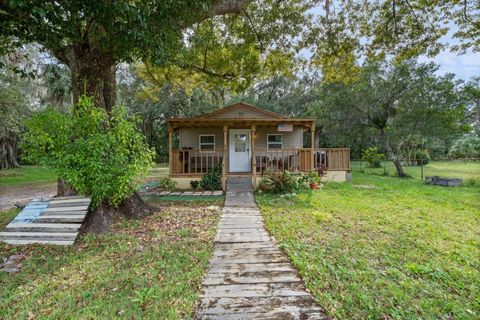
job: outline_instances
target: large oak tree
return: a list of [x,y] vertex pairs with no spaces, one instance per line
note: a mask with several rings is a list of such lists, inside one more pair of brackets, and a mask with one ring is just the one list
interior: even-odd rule
[[[3,53],[27,43],[39,43],[61,62],[68,66],[71,76],[71,85],[74,103],[78,102],[80,96],[85,95],[93,97],[96,106],[103,108],[109,112],[115,104],[116,92],[116,65],[121,62],[129,62],[139,59],[151,62],[158,65],[166,65],[185,49],[184,40],[184,29],[212,16],[239,13],[244,10],[251,0],[215,0],[207,1],[195,0],[148,0],[144,1],[72,0],[60,1],[38,0],[9,0],[0,2],[0,48]],[[136,193],[130,198],[125,200],[118,209],[107,208],[121,214],[137,216],[139,211],[149,213]],[[59,180],[59,194],[66,194],[72,192],[63,182]],[[110,214],[104,214],[106,208],[99,208],[94,215],[115,216]]]

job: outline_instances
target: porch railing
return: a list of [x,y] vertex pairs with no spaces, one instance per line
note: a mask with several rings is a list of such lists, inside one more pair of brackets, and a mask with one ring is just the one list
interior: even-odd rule
[[257,173],[262,173],[266,171],[280,171],[287,170],[293,172],[307,172],[322,165],[328,170],[334,171],[337,170],[350,170],[350,148],[315,148],[313,152],[313,167],[312,164],[312,149],[308,148],[285,148],[283,149],[258,149],[255,151],[256,163],[256,169]]
[[173,150],[172,153],[173,153],[171,173],[179,175],[189,175],[202,174],[206,173],[209,168],[212,168],[219,164],[221,164],[223,160],[223,149],[208,150],[190,149],[183,149],[181,150]]
[[[255,151],[256,172],[261,174],[266,171],[279,171],[288,170],[292,172],[307,172],[322,165],[328,170],[332,171],[339,170],[351,170],[350,165],[350,148],[315,148],[312,155],[312,149],[305,148],[263,149],[258,147]],[[190,149],[172,150],[172,164],[171,173],[175,175],[201,175],[207,172],[208,169],[216,166],[222,163],[224,156],[224,149],[207,150]]]
[[326,169],[332,171],[343,171],[343,170],[347,171],[351,170],[350,161],[350,148],[315,148],[314,159],[314,165],[317,169],[321,165],[325,165]]

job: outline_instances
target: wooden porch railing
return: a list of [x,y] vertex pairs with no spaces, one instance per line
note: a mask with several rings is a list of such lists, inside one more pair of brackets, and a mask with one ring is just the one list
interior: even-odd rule
[[208,169],[214,167],[218,164],[221,164],[223,160],[223,149],[208,150],[190,149],[183,149],[181,150],[172,150],[172,164],[171,173],[177,175],[201,175],[207,172]]
[[[313,156],[313,167],[312,164],[312,148],[292,148],[276,149],[256,148],[255,152],[256,168],[256,172],[261,174],[266,171],[272,172],[287,170],[293,172],[307,172],[324,164],[326,169],[331,171],[350,170],[350,148],[315,148]],[[181,150],[172,150],[172,164],[171,173],[175,175],[203,175],[208,169],[213,167],[222,163],[224,156],[224,149],[208,150],[210,151],[195,149],[183,149]]]
[[325,165],[327,170],[336,171],[343,171],[343,170],[347,171],[351,170],[350,161],[350,148],[315,148],[314,159],[314,163],[317,169],[321,165]]
[[350,170],[350,148],[315,148],[313,156],[313,167],[312,164],[312,148],[285,148],[283,149],[256,149],[255,155],[256,157],[256,170],[258,174],[267,171],[280,171],[287,170],[293,172],[306,172],[325,164],[326,170],[332,170],[330,171],[341,170]]

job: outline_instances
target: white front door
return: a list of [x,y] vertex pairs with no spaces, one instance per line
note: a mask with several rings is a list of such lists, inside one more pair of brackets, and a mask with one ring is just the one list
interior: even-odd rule
[[250,129],[229,129],[229,172],[251,172],[251,155],[250,151],[251,147],[250,142]]

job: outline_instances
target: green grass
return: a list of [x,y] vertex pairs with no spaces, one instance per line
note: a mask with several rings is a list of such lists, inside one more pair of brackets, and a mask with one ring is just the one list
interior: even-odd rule
[[168,166],[167,167],[159,165],[156,165],[155,167],[149,170],[149,177],[153,179],[160,180],[161,178],[168,177],[169,173]]
[[0,186],[23,186],[31,184],[47,184],[56,182],[57,178],[57,175],[54,170],[45,167],[35,166],[24,166],[15,169],[3,170],[0,171]]
[[[131,319],[180,319],[191,318],[194,305],[197,299],[202,278],[207,267],[213,245],[213,239],[219,214],[219,208],[207,208],[198,204],[194,207],[173,206],[164,202],[157,206],[159,212],[152,216],[143,220],[122,220],[116,225],[114,233],[103,236],[86,236],[74,247],[33,246],[13,247],[0,244],[0,259],[15,253],[25,253],[28,257],[23,263],[22,271],[13,275],[0,272],[0,319],[110,319],[114,318]],[[1,213],[0,228],[12,219],[16,212]]]
[[[463,179],[465,184],[480,184],[480,161],[471,161],[467,162],[463,161],[455,161],[432,161],[424,166],[424,178],[427,176],[438,176]],[[392,162],[390,161],[384,161],[381,168],[367,168],[367,162],[352,161],[352,170],[354,173],[362,171],[370,174],[385,175],[396,176],[396,171]],[[411,177],[415,179],[421,179],[421,166],[404,166],[406,173]]]
[[275,236],[305,280],[307,286],[332,318],[342,319],[480,319],[480,188],[476,186],[449,188],[423,185],[420,181],[354,172],[352,183],[337,184],[332,182],[319,191],[281,197],[272,195],[258,194],[257,201],[265,218],[268,230]]

